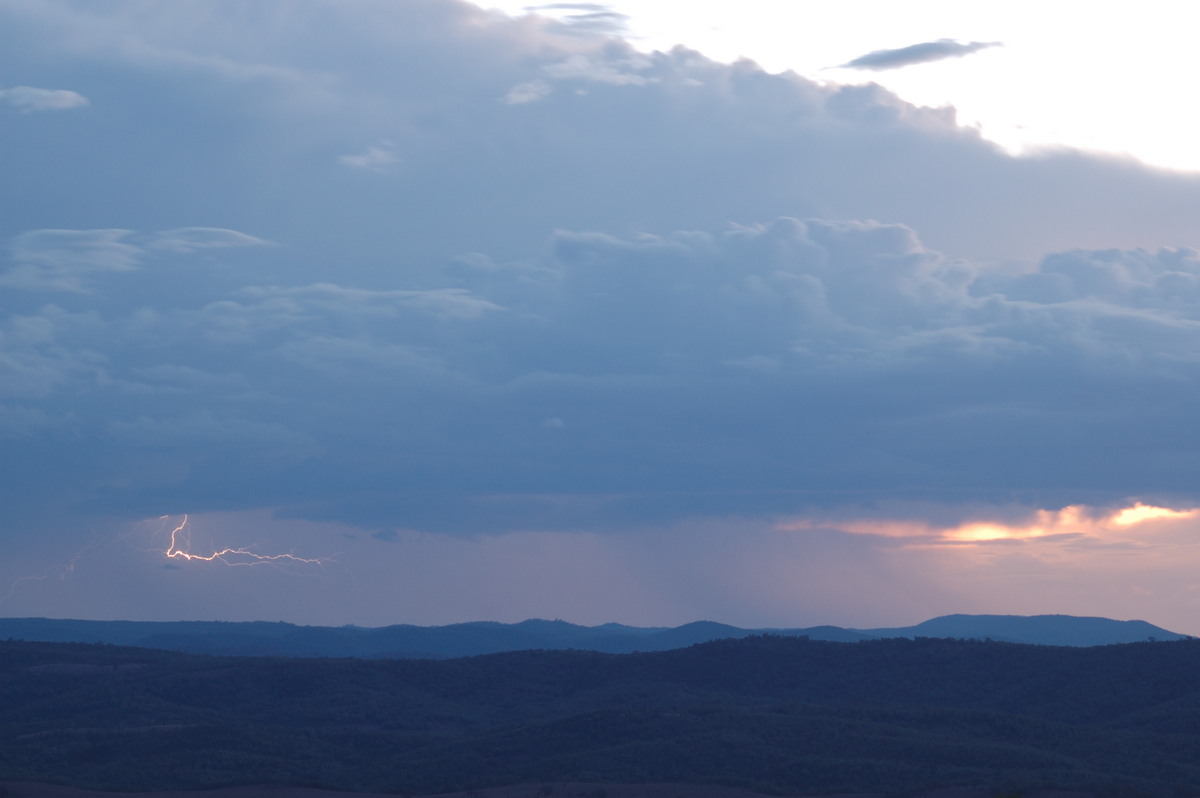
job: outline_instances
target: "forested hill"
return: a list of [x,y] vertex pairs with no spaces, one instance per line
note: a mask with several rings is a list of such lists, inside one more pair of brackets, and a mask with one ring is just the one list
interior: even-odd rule
[[705,620],[676,627],[636,627],[613,623],[596,626],[582,626],[561,621],[529,620],[519,623],[473,622],[439,626],[398,625],[378,628],[298,626],[286,623],[254,622],[153,622],[64,620],[33,618],[0,619],[0,639],[58,642],[99,642],[221,655],[442,658],[532,649],[574,649],[615,653],[669,650],[718,639],[745,637],[764,633],[843,642],[896,637],[940,637],[1060,645],[1087,646],[1155,640],[1173,640],[1185,637],[1145,622],[1069,616],[947,615],[911,627],[876,629],[849,629],[833,626],[784,629],[746,629]]
[[758,635],[654,653],[615,655],[576,651],[527,651],[441,661],[217,657],[100,645],[0,642],[0,781],[68,782],[79,787],[132,790],[199,788],[262,782],[415,794],[543,782],[723,784],[788,795],[911,791],[970,785],[1008,792],[1045,787],[1125,794],[1200,795],[1200,640],[1076,648],[928,639],[839,643]]

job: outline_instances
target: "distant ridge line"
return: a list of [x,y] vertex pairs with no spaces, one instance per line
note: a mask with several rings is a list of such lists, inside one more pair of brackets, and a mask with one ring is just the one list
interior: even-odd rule
[[919,637],[990,640],[998,642],[1082,647],[1152,641],[1171,641],[1189,638],[1143,621],[1060,615],[1019,616],[954,614],[936,617],[909,627],[855,629],[826,625],[802,628],[768,628],[746,629],[710,621],[698,621],[675,627],[638,627],[612,623],[589,627],[558,620],[531,619],[511,624],[486,621],[434,626],[396,625],[378,628],[301,626],[280,622],[170,621],[100,621],[34,618],[0,618],[0,637],[42,642],[105,643],[208,654],[254,656],[393,658],[448,658],[533,649],[573,649],[612,653],[627,653],[671,650],[720,639],[767,634],[840,642]]

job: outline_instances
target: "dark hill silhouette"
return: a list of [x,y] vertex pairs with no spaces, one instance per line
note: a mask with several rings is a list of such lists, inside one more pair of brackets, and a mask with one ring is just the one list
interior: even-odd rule
[[1120,621],[1097,617],[1081,617],[1062,615],[1017,616],[956,614],[935,618],[906,629],[887,630],[881,629],[872,630],[873,635],[880,637],[898,636],[909,637],[919,636],[949,638],[969,638],[1052,645],[1089,646],[1136,642],[1159,639],[1168,640],[1182,637],[1140,620]]
[[556,620],[529,620],[514,624],[476,622],[430,627],[400,625],[377,628],[296,626],[288,623],[83,621],[29,618],[0,620],[0,639],[58,642],[99,642],[221,655],[428,658],[447,658],[530,649],[574,649],[614,653],[669,650],[717,639],[740,638],[763,633],[843,642],[894,637],[942,637],[1073,646],[1091,646],[1152,640],[1169,641],[1186,637],[1143,622],[1055,615],[1032,616],[948,615],[910,627],[860,630],[828,626],[788,629],[745,629],[705,620],[673,628],[637,627],[615,624],[587,627]]
[[618,655],[579,651],[522,651],[448,660],[219,657],[102,645],[0,641],[0,782],[54,782],[92,789],[132,791],[274,784],[414,795],[489,789],[512,783],[716,784],[787,796],[865,792],[911,795],[936,788],[975,787],[995,796],[1046,788],[1081,790],[1108,795],[1200,795],[1200,640],[1072,648],[918,637],[839,643],[780,636],[750,636],[660,652]]

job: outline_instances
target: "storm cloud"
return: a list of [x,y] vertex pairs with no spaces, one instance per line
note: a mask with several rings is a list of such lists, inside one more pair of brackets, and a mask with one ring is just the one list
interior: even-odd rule
[[[162,502],[247,507],[262,502],[315,518],[475,532],[711,512],[738,513],[907,491],[942,500],[1035,490],[1071,501],[1168,490],[1189,496],[1194,437],[1186,388],[1200,379],[1194,354],[1200,347],[1200,258],[1194,250],[1075,251],[1051,255],[1029,270],[1006,274],[929,250],[906,226],[783,218],[765,225],[620,238],[598,233],[557,233],[537,261],[497,264],[480,253],[446,265],[446,285],[419,289],[354,288],[333,283],[243,286],[211,296],[102,312],[72,308],[75,292],[14,266],[30,291],[61,290],[63,298],[7,319],[7,396],[36,429],[9,429],[51,464],[68,454],[54,445],[53,428],[75,449],[82,435],[97,463],[93,479],[115,481],[86,504],[148,515]],[[188,250],[64,248],[55,243],[46,271],[65,280],[64,251],[75,253],[90,281],[89,305],[110,280],[129,291],[150,280],[127,268],[142,257],[141,272],[171,268],[174,284],[199,283],[213,266]],[[130,453],[164,468],[154,481],[128,480],[121,470]],[[109,231],[81,231],[54,240],[112,243]]]
[[[22,68],[11,80],[70,87],[89,102],[86,114],[4,114],[7,211],[0,218],[0,440],[0,535],[50,556],[92,528],[114,529],[168,513],[253,513],[355,531],[376,547],[429,539],[546,541],[555,531],[584,535],[562,549],[696,523],[717,541],[737,518],[767,536],[774,518],[907,501],[938,507],[1113,505],[1133,497],[1199,504],[1193,396],[1200,385],[1200,178],[1066,150],[1018,159],[957,124],[952,109],[917,108],[876,86],[838,86],[711,60],[684,48],[645,55],[614,37],[533,17],[513,19],[454,0],[311,2],[166,3],[0,2],[0,44]],[[828,531],[828,553],[871,548]]]

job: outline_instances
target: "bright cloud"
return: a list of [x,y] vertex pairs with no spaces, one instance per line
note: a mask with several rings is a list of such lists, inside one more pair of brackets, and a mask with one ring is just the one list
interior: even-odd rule
[[[1072,505],[1056,510],[1038,510],[1031,515],[1017,520],[975,520],[942,527],[924,520],[908,521],[865,519],[822,522],[808,519],[781,522],[778,529],[800,531],[829,526],[845,532],[898,539],[916,545],[963,544],[983,544],[1001,541],[1034,541],[1038,539],[1052,539],[1056,542],[1070,541],[1115,542],[1142,544],[1152,542],[1156,534],[1173,531],[1200,515],[1200,509],[1176,510],[1137,503],[1117,510],[1099,511],[1080,505]],[[1195,529],[1196,524],[1185,524],[1188,530]]]
[[1165,520],[1176,521],[1188,520],[1200,514],[1200,510],[1174,510],[1167,508],[1149,506],[1138,503],[1131,507],[1125,508],[1112,515],[1108,520],[1111,524],[1122,527],[1138,525],[1148,522]]

